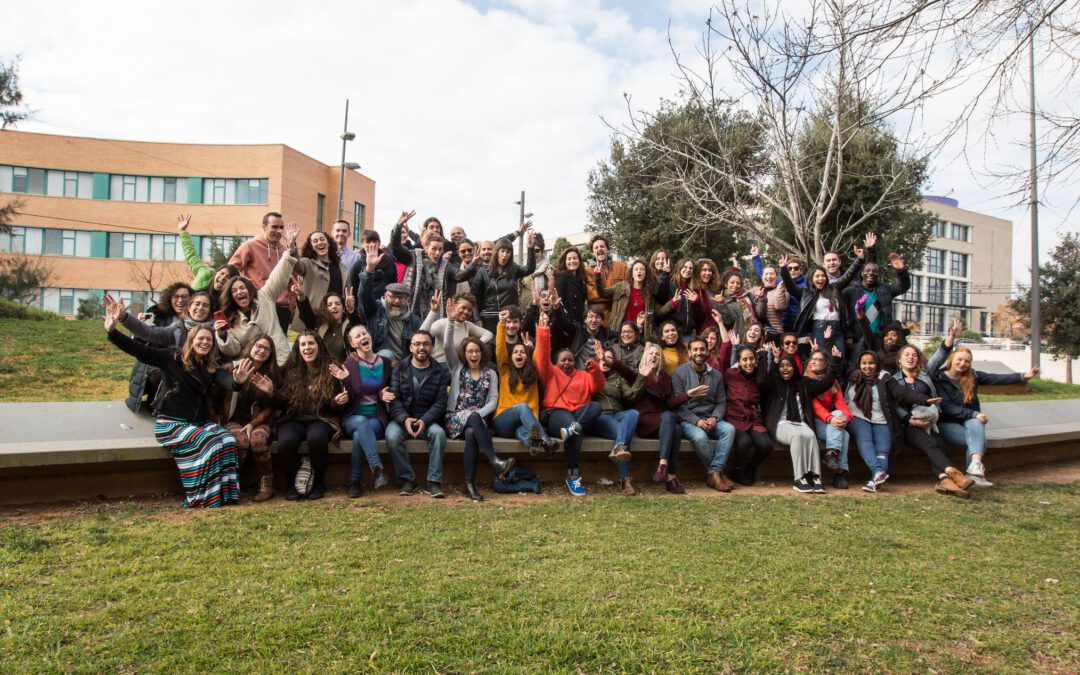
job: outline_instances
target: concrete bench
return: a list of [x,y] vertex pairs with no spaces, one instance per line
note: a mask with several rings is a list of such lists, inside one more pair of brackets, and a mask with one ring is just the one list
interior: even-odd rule
[[[179,481],[171,455],[154,440],[152,417],[132,414],[119,402],[0,404],[0,503],[19,503],[179,492]],[[987,403],[991,424],[988,430],[988,464],[991,470],[1080,457],[1080,400]],[[562,453],[531,456],[515,439],[495,439],[496,451],[536,470],[542,480],[559,481],[566,471]],[[581,468],[587,483],[604,476],[616,480],[616,469],[607,459],[612,441],[589,437],[583,442]],[[659,441],[634,438],[631,468],[638,483],[648,481],[658,456]],[[759,469],[759,479],[783,484],[791,481],[791,467],[787,448],[780,445]],[[928,477],[930,471],[926,458],[918,451],[903,449],[890,462],[891,475]],[[334,487],[346,484],[352,441],[344,440],[332,445],[328,482]],[[462,441],[448,441],[443,481],[452,484],[462,481]],[[678,455],[683,480],[701,480],[705,470],[685,440]],[[411,441],[407,443],[416,473],[422,478],[426,471],[426,442]],[[866,469],[853,447],[850,462],[853,483],[866,477]],[[491,472],[481,460],[477,480],[490,484]],[[962,467],[964,459],[963,448],[950,448],[950,456]],[[393,473],[384,443],[380,444],[385,466]],[[63,432],[55,430],[63,420]]]

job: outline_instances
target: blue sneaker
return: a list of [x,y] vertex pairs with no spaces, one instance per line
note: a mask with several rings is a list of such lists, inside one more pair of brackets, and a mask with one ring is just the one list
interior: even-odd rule
[[582,485],[580,475],[567,475],[565,482],[570,492],[573,496],[582,497],[586,495],[586,492]]

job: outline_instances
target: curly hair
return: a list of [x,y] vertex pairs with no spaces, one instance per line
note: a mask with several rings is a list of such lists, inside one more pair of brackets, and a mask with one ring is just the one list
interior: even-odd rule
[[257,291],[253,282],[246,277],[242,276],[233,276],[225,284],[220,294],[219,301],[219,306],[224,313],[231,324],[242,311],[232,296],[232,288],[237,283],[241,283],[245,285],[248,291],[250,302],[249,308],[257,306]]
[[319,257],[315,251],[311,243],[312,236],[321,235],[328,241],[328,247],[327,256],[329,261],[338,261],[339,257],[338,248],[335,240],[324,232],[316,231],[309,234],[302,249],[302,257],[313,259],[318,259]]
[[[339,386],[328,370],[332,361],[324,342],[316,331],[306,330],[299,333],[281,373],[282,385],[282,395],[288,410],[317,412],[335,396]],[[299,342],[306,337],[313,338],[318,346],[315,360],[309,365],[300,354]]]
[[[708,290],[715,294],[720,291],[720,277],[718,269],[715,263],[711,259],[703,258],[695,262],[694,273],[690,283],[690,288],[695,291]],[[701,271],[709,266],[712,270],[712,275],[707,285],[703,284],[701,280]]]
[[174,282],[165,288],[162,292],[156,305],[158,310],[163,316],[170,317],[175,315],[172,305],[173,296],[180,290],[186,289],[189,295],[194,292],[191,286],[184,282]]
[[[269,348],[269,354],[266,360],[254,371],[270,379],[275,389],[280,386],[281,378],[281,370],[278,364],[275,343],[269,335],[260,332],[257,336],[245,345],[239,357],[241,359],[250,357],[253,346],[260,341],[265,341]],[[265,394],[253,386],[250,379],[242,385],[241,391],[244,395],[251,394],[258,398],[264,398]]]

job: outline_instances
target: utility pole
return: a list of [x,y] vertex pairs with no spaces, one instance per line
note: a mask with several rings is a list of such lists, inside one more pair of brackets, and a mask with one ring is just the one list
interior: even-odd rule
[[346,169],[346,164],[345,160],[347,143],[355,138],[355,134],[348,131],[348,122],[349,100],[346,101],[343,132],[341,136],[342,142],[342,148],[341,161],[339,175],[339,187],[337,213],[336,220],[342,219],[343,205],[343,192],[344,172]]
[[[517,203],[520,205],[519,218],[519,229],[525,220],[525,192],[523,189],[520,194],[520,199]],[[526,264],[524,250],[525,236],[520,236],[518,242],[518,263],[523,265]]]
[[1033,29],[1029,41],[1029,59],[1030,95],[1029,103],[1030,147],[1030,217],[1031,239],[1031,270],[1030,309],[1031,329],[1030,333],[1031,343],[1031,368],[1040,367],[1041,347],[1040,273],[1039,268],[1037,166],[1036,138],[1035,77],[1034,44],[1035,32]]

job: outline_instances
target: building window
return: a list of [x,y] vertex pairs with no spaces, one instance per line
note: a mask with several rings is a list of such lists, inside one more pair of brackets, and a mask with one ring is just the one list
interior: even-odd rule
[[929,278],[927,281],[928,287],[927,302],[932,303],[938,303],[943,304],[945,301],[945,283],[943,279]]
[[163,201],[169,203],[176,203],[176,190],[177,180],[174,176],[173,178],[163,178]]
[[73,315],[75,312],[75,294],[74,289],[64,288],[59,290],[59,313],[62,315]]
[[123,258],[136,258],[136,234],[122,234],[122,250],[121,254]]
[[911,275],[911,287],[909,291],[906,295],[907,299],[913,302],[918,302],[922,300],[923,296],[924,278],[920,275]]
[[64,172],[63,191],[63,196],[68,197],[78,197],[79,177],[78,172]]
[[959,306],[966,306],[968,303],[968,283],[961,281],[950,281],[950,286],[951,304]]
[[67,256],[74,256],[76,247],[76,234],[74,230],[62,230],[61,233],[62,240],[61,247],[61,254]]
[[259,179],[238,179],[236,190],[236,204],[262,204],[266,201],[264,196],[265,190],[265,180]]
[[134,201],[136,198],[136,176],[122,176],[121,181],[122,185],[121,190],[121,199],[127,201]]
[[953,223],[951,227],[951,238],[958,241],[965,242],[970,241],[970,226]]
[[354,202],[353,235],[353,242],[360,242],[362,233],[364,228],[364,216],[365,206],[359,202]]
[[13,167],[13,173],[12,192],[19,193],[26,193],[28,188],[28,169],[21,167]]
[[317,194],[316,230],[322,231],[324,227],[324,214],[326,198],[324,194],[318,193]]
[[948,228],[948,224],[939,220],[934,220],[932,223],[931,233],[934,238],[944,238],[947,236]]
[[955,277],[961,277],[966,278],[968,275],[968,254],[953,252],[951,253],[950,270],[950,274]]
[[989,335],[991,331],[990,328],[990,319],[989,312],[983,311],[979,313],[979,332],[984,335]]
[[931,248],[927,250],[927,272],[934,274],[944,274],[945,270],[945,251]]
[[0,252],[13,253],[26,253],[26,228],[14,226],[10,228],[10,233],[0,233]]
[[940,307],[929,307],[927,310],[927,325],[924,333],[934,335],[944,333],[944,308]]

